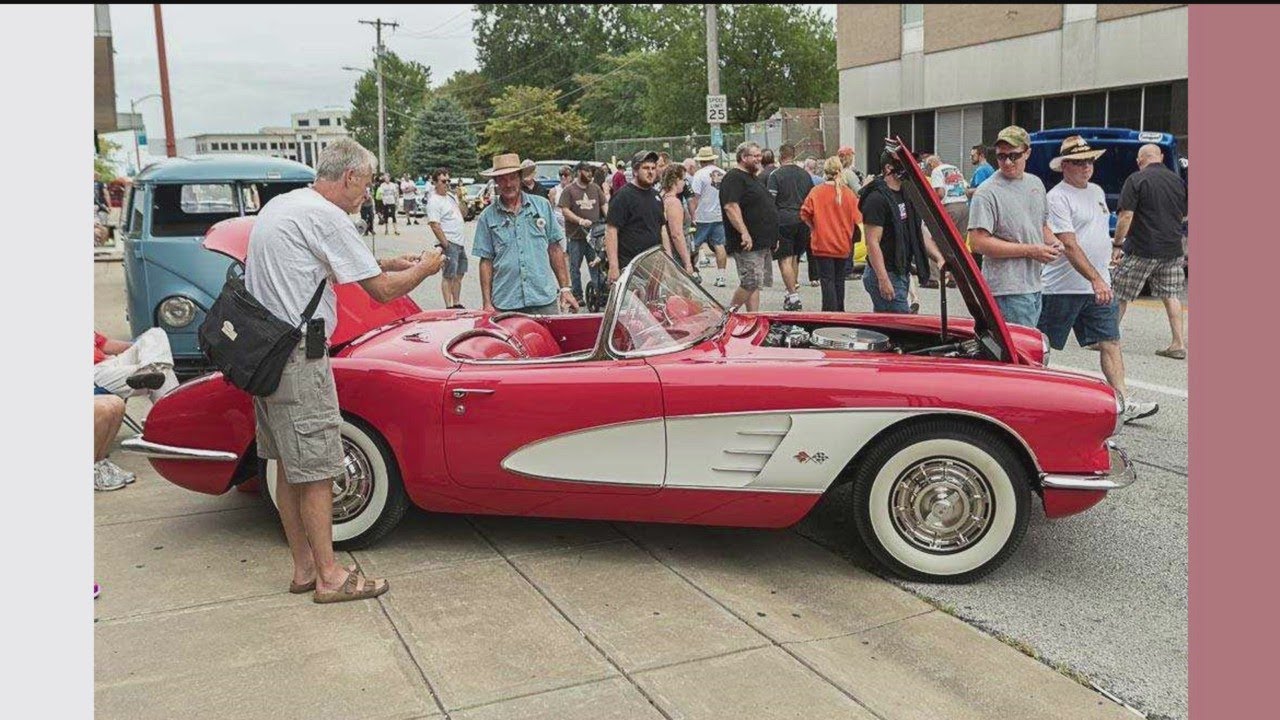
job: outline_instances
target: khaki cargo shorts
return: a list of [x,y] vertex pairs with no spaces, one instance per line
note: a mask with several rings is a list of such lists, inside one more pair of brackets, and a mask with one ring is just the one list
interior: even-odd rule
[[292,353],[286,365],[276,392],[269,396],[253,398],[256,426],[257,453],[260,458],[277,460],[284,466],[287,483],[296,484],[329,480],[345,475],[344,454],[340,432],[341,419],[333,374],[328,357],[311,360],[305,358],[305,344],[301,344]]

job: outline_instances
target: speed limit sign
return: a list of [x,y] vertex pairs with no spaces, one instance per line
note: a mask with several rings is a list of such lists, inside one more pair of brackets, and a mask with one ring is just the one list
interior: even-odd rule
[[725,123],[727,120],[727,96],[723,95],[706,95],[707,123]]

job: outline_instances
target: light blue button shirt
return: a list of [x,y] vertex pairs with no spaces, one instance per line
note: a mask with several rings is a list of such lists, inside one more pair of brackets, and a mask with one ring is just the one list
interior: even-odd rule
[[493,266],[491,297],[494,307],[501,310],[543,306],[556,302],[559,294],[557,281],[551,267],[547,248],[564,240],[564,232],[557,224],[549,201],[541,197],[521,192],[521,204],[517,213],[508,211],[499,197],[478,216],[472,252],[473,257],[492,260]]

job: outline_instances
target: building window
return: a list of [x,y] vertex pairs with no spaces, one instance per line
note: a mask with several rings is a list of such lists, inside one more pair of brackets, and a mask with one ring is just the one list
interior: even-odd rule
[[270,143],[270,149],[273,150],[278,150],[279,148],[279,143],[275,142],[271,142],[273,143]]
[[234,142],[230,144],[232,150],[236,151],[240,150],[240,146],[239,143]]
[[935,122],[934,111],[914,113],[914,134],[911,148],[915,151],[927,151],[931,153],[936,152],[935,135]]
[[1012,116],[1011,123],[1022,127],[1030,132],[1035,132],[1041,130],[1041,99],[1015,101],[1012,105]]
[[1045,98],[1043,106],[1043,127],[1047,129],[1072,128],[1073,118],[1073,96],[1068,95]]
[[1073,127],[1104,127],[1106,123],[1106,93],[1101,91],[1096,93],[1082,94],[1075,96],[1075,114]]
[[330,126],[330,118],[319,118],[318,123],[319,126]]
[[289,142],[288,144],[288,148],[292,150],[297,148],[296,147],[296,143],[294,142]]
[[1107,127],[1139,129],[1141,124],[1142,88],[1132,88],[1123,90],[1114,90],[1109,93]]
[[338,126],[342,126],[343,124],[343,120],[341,117],[337,117],[336,119],[335,117],[336,125]]
[[903,26],[909,26],[923,24],[924,4],[902,4],[902,22]]
[[1169,132],[1172,121],[1172,85],[1167,83],[1162,85],[1152,85],[1146,87],[1142,114],[1143,120],[1141,130],[1148,131]]
[[310,123],[309,119],[299,119],[297,123],[298,127],[309,127]]

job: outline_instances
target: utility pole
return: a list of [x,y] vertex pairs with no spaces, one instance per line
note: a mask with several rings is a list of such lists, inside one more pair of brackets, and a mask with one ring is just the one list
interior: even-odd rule
[[393,28],[398,27],[398,23],[385,21],[378,18],[373,21],[361,20],[357,22],[361,24],[371,25],[375,27],[377,44],[375,49],[376,55],[375,65],[376,69],[378,104],[378,151],[379,173],[384,173],[386,169],[385,164],[386,148],[384,90],[382,66],[382,59],[384,51],[382,40],[382,29],[384,25]]
[[[718,36],[717,9],[715,4],[705,4],[707,69],[708,91],[709,96],[720,96],[720,89],[718,59]],[[711,130],[712,146],[719,150],[723,150],[723,137],[720,130],[721,122],[711,121]]]
[[163,31],[161,4],[153,4],[155,30],[157,41],[161,91],[166,134],[166,157],[176,157],[176,140],[174,131],[167,65],[167,61]]

